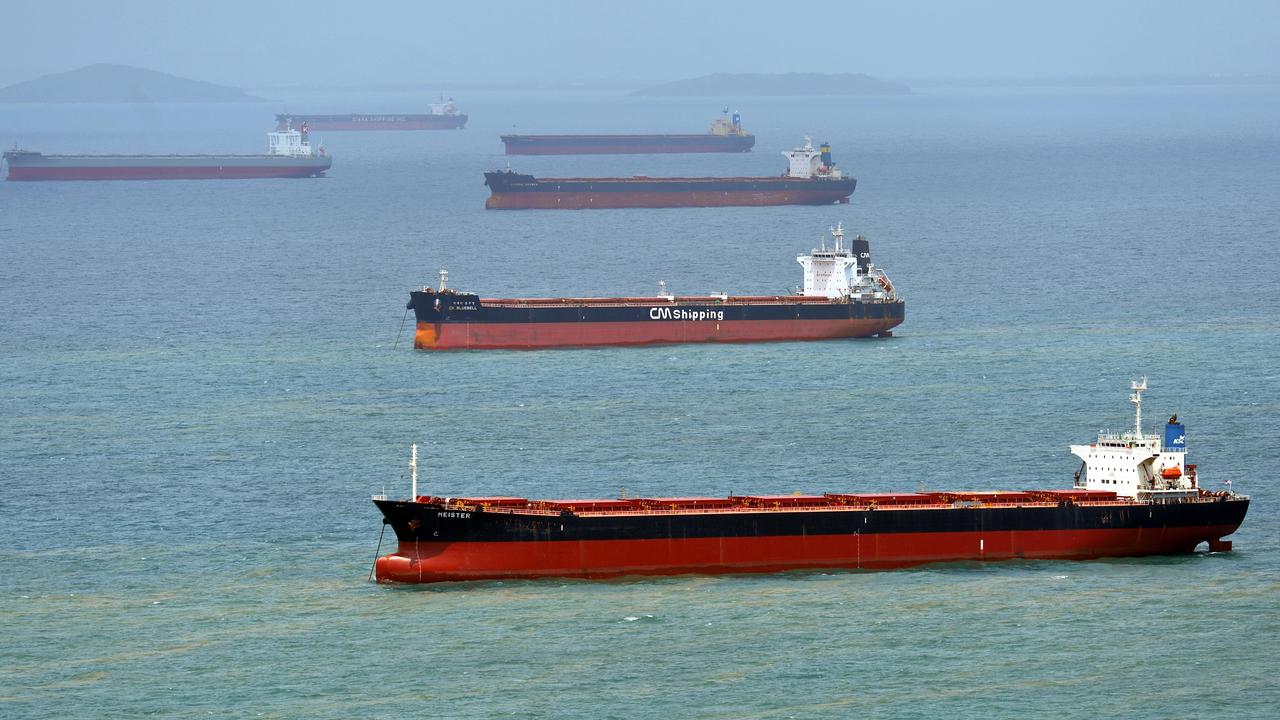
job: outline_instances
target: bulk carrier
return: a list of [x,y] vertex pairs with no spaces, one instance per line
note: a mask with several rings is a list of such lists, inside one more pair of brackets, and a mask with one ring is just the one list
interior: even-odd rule
[[707,134],[595,135],[500,135],[507,155],[628,154],[747,152],[755,145],[755,137],[742,128],[740,115],[736,112],[730,117],[716,118]]
[[323,175],[331,166],[332,158],[325,154],[323,147],[314,150],[309,141],[307,125],[303,125],[301,131],[290,128],[268,134],[268,155],[51,155],[16,149],[2,154],[8,165],[8,181],[92,180],[224,179],[311,177]]
[[276,114],[277,126],[282,129],[294,124],[306,123],[315,130],[334,131],[428,130],[463,129],[468,119],[467,115],[459,113],[452,97],[448,100],[430,104],[430,114],[332,114],[328,115],[312,114]]
[[485,172],[485,183],[492,192],[486,203],[486,209],[561,209],[808,205],[824,205],[847,202],[856,187],[856,179],[845,176],[833,162],[829,145],[825,143],[817,151],[807,137],[804,146],[782,154],[788,158],[788,168],[779,177],[681,177],[655,178],[644,176],[625,178],[540,178],[508,170]]
[[1140,423],[1145,378],[1131,387],[1137,418],[1133,432],[1100,435],[1095,442],[1070,448],[1083,461],[1072,489],[993,492],[828,493],[821,495],[760,495],[581,500],[531,500],[515,497],[419,497],[414,446],[411,499],[391,500],[380,494],[372,498],[399,542],[395,551],[377,558],[374,571],[379,582],[401,583],[545,577],[604,578],[625,575],[755,573],[805,569],[891,569],[936,562],[1029,559],[1073,559],[1191,553],[1204,543],[1210,551],[1226,551],[1249,506],[1248,496],[1202,488],[1196,466],[1186,463],[1185,427],[1173,416],[1160,434],[1143,432]]
[[414,347],[423,350],[468,349],[526,349],[581,346],[822,339],[885,336],[905,319],[905,306],[884,271],[872,264],[868,240],[859,235],[846,248],[842,226],[833,228],[834,248],[823,246],[796,258],[803,268],[803,288],[793,295],[767,296],[679,296],[668,294],[664,283],[654,297],[481,299],[477,294],[457,292],[446,287],[447,271],[441,271],[439,288],[426,287],[411,292],[407,308],[414,310],[416,321]]

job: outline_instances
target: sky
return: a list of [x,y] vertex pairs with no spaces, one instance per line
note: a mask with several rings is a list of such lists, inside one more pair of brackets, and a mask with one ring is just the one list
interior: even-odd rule
[[665,81],[718,72],[861,72],[884,79],[1098,76],[1280,74],[1280,0],[1026,0],[785,2],[660,0],[624,3],[607,0],[450,1],[296,0],[274,3],[237,0],[7,0],[4,15],[6,30],[0,46],[0,86],[100,62],[121,63],[244,88],[311,85],[340,87],[416,83],[560,83],[620,80]]

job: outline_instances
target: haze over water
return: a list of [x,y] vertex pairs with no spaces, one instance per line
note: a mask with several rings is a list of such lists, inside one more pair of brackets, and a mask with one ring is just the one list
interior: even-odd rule
[[[726,718],[1269,717],[1276,706],[1279,523],[1269,453],[1280,438],[1279,339],[1279,92],[1273,87],[935,91],[891,98],[731,100],[758,142],[749,155],[511,158],[512,168],[542,175],[776,174],[804,134],[831,142],[837,163],[860,180],[850,206],[596,211],[485,212],[481,171],[505,166],[499,132],[700,131],[726,100],[636,99],[612,93],[457,93],[469,126],[460,132],[322,134],[335,166],[321,180],[0,183],[0,637],[0,715],[16,718],[109,716]],[[902,572],[486,583],[395,589],[366,583],[381,524],[369,494],[407,495],[408,444],[420,443],[423,491],[436,495],[628,496],[1067,487],[1078,464],[1065,447],[1132,424],[1128,380],[1148,375],[1147,423],[1178,413],[1205,485],[1251,494],[1253,503],[1231,553],[1145,559],[940,566]],[[434,354],[411,351],[407,293],[448,267],[452,285],[490,296],[648,294],[664,279],[675,293],[783,293],[801,282],[795,259],[836,223],[863,234],[907,302],[907,319],[892,339],[811,343]],[[271,107],[154,106],[150,108],[0,106],[0,140],[47,152],[258,152]],[[404,94],[327,94],[290,98],[290,111],[415,110],[433,98]]]

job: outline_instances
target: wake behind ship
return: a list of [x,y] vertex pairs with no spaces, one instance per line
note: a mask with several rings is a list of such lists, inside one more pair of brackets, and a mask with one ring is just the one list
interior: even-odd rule
[[323,148],[313,149],[309,140],[308,129],[304,124],[301,130],[290,129],[268,133],[268,155],[45,155],[41,153],[16,149],[2,154],[8,165],[8,181],[92,180],[224,179],[316,177],[322,175],[332,166],[332,158],[325,153]]
[[1233,543],[1223,538],[1237,531],[1248,509],[1249,498],[1230,491],[1212,491],[1202,488],[1196,466],[1186,463],[1185,427],[1173,416],[1161,434],[1141,431],[1141,394],[1146,388],[1145,378],[1132,386],[1137,419],[1133,433],[1101,434],[1094,443],[1070,447],[1083,461],[1073,488],[1061,490],[873,493],[836,492],[819,495],[753,495],[581,500],[533,500],[507,496],[445,497],[418,495],[415,445],[410,499],[393,500],[379,494],[372,499],[397,537],[396,550],[375,560],[377,581],[396,583],[547,577],[601,578],[628,575],[756,573],[806,569],[890,569],[937,562],[1030,559],[1080,559],[1192,553],[1203,543],[1212,551],[1229,551]]
[[644,176],[584,178],[540,178],[508,170],[485,172],[485,183],[492,193],[486,202],[486,209],[579,209],[805,205],[826,205],[846,202],[856,188],[856,179],[845,176],[833,162],[830,147],[824,143],[818,151],[806,137],[805,145],[782,154],[788,158],[787,170],[779,177],[681,177],[653,178]]
[[507,155],[627,154],[707,153],[718,152],[747,152],[755,145],[755,137],[742,128],[740,115],[735,111],[731,117],[716,118],[707,134],[689,134],[612,135],[608,134],[582,135],[500,135]]
[[667,293],[664,285],[655,297],[481,299],[477,294],[456,292],[446,287],[447,272],[442,270],[439,289],[427,287],[411,292],[407,307],[416,313],[415,348],[425,350],[464,349],[527,349],[561,347],[703,342],[735,342],[824,339],[886,336],[905,319],[905,306],[884,271],[872,264],[868,241],[860,235],[846,248],[842,226],[832,229],[835,248],[823,246],[797,258],[804,271],[804,288],[795,295],[767,296],[676,296]]

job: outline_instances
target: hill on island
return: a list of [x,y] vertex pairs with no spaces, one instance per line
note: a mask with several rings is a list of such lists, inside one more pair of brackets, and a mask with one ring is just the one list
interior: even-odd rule
[[800,96],[887,95],[910,94],[910,88],[902,84],[879,80],[860,73],[841,73],[833,74],[811,73],[760,74],[738,73],[714,73],[696,78],[676,81],[637,90],[632,95],[645,96]]
[[188,79],[156,71],[116,64],[95,64],[71,71],[48,75],[0,88],[0,103],[146,103],[169,102],[262,102],[263,99],[248,94],[241,89]]

